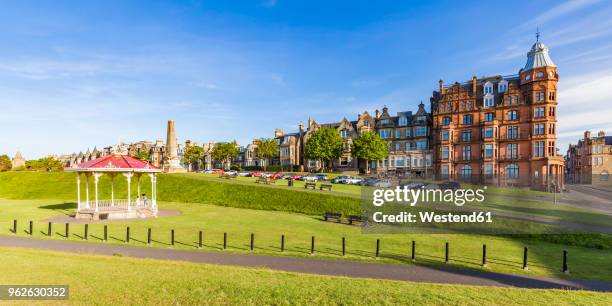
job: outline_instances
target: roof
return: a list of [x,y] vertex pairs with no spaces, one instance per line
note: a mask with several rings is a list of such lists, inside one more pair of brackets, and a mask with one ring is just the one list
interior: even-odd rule
[[612,145],[612,136],[605,136],[605,144],[608,145]]
[[161,170],[147,162],[140,160],[128,155],[112,154],[99,158],[65,169],[66,171],[85,172],[148,172],[146,173],[155,172],[161,172]]
[[548,53],[548,49],[543,43],[538,41],[534,44],[530,50],[527,55],[527,61],[524,70],[528,70],[533,69],[539,67],[543,67],[547,66],[556,67],[556,66],[553,62]]

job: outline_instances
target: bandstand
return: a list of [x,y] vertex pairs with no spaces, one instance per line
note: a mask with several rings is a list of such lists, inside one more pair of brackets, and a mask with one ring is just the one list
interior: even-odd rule
[[[146,162],[127,155],[115,154],[106,156],[64,169],[77,174],[77,210],[75,218],[95,220],[157,217],[158,211],[156,192],[157,173],[161,172],[160,169]],[[111,199],[99,199],[98,192],[98,183],[102,175],[109,175],[111,184]],[[120,176],[127,178],[127,199],[115,199],[115,179]],[[151,183],[151,192],[150,199],[142,196],[141,189],[141,179],[142,175],[149,175]],[[137,199],[131,199],[131,189],[132,177],[135,177],[137,185]],[[81,189],[81,180],[84,175],[85,181],[85,198],[82,202]],[[93,197],[90,199],[90,180],[93,180]]]

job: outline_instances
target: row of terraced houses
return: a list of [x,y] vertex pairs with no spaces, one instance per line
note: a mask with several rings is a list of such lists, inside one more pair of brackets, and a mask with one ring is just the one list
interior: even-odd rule
[[445,84],[440,79],[437,90],[432,93],[428,112],[422,102],[416,112],[404,111],[393,114],[385,107],[371,115],[367,112],[358,115],[355,121],[344,118],[340,122],[320,124],[309,118],[306,128],[301,122],[296,132],[286,133],[279,129],[274,130],[280,149],[277,163],[291,170],[313,171],[320,168],[320,162],[304,158],[304,145],[312,133],[323,126],[337,129],[344,142],[344,153],[332,165],[338,170],[353,170],[362,172],[366,169],[365,161],[353,159],[350,151],[352,141],[364,131],[375,131],[390,144],[389,157],[383,160],[371,162],[370,168],[377,172],[392,172],[402,175],[470,180],[476,183],[489,183],[502,185],[539,187],[543,189],[562,188],[565,159],[557,154],[556,142],[558,69],[549,56],[547,47],[538,40],[528,53],[526,64],[516,75],[477,77],[462,83]]

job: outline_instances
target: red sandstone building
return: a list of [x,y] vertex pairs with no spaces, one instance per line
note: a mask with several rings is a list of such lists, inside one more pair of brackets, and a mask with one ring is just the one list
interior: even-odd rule
[[556,153],[557,83],[558,79],[557,68],[549,56],[547,47],[541,42],[537,41],[528,53],[527,62],[517,75],[484,77],[478,78],[474,76],[469,82],[446,85],[440,79],[438,91],[434,91],[431,100],[433,119],[432,139],[434,156],[434,170],[438,177],[465,180],[470,180],[475,183],[490,183],[513,186],[529,186],[542,189],[562,188],[564,159]]

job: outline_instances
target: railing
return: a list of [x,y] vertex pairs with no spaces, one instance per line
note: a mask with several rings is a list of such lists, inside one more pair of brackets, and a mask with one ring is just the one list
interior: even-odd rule
[[[128,203],[127,199],[116,199],[113,201],[109,199],[105,199],[103,200],[98,200],[98,211],[118,210],[127,209],[128,207]],[[137,199],[130,202],[130,208],[152,208],[152,200],[148,199]],[[89,202],[89,207],[88,209],[85,202],[81,202],[81,210],[86,209],[94,210],[96,208],[96,204],[95,200]]]

